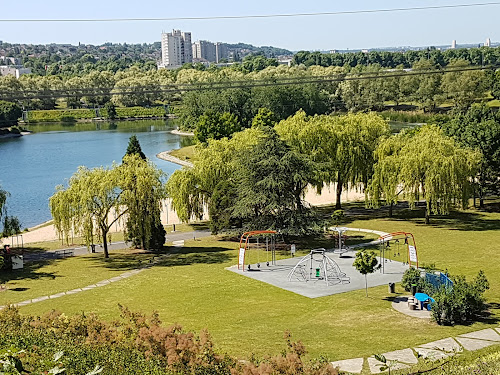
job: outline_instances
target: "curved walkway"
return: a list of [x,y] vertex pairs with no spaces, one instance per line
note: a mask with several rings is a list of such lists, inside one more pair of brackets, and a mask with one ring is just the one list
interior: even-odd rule
[[185,166],[191,168],[193,167],[193,163],[183,160],[180,159],[171,155],[170,152],[174,150],[169,150],[171,151],[166,151],[158,153],[156,156],[157,158],[170,162],[183,166]]
[[192,132],[188,132],[182,131],[178,129],[175,129],[171,131],[171,135],[172,134],[183,136],[194,136],[194,133]]
[[[448,357],[463,351],[475,351],[490,346],[500,344],[500,327],[493,327],[460,335],[456,337],[451,337],[416,346],[417,347],[403,349],[385,353],[381,353],[387,360],[396,361],[396,365],[391,369],[407,369],[418,363],[419,356],[425,360],[434,361]],[[333,366],[344,372],[359,374],[365,369],[374,374],[381,373],[380,368],[383,364],[372,356],[367,358],[356,358],[332,362]]]
[[[369,233],[378,235],[380,237],[389,235],[390,234],[386,232],[369,229],[358,228],[344,227],[348,230],[346,231]],[[349,246],[349,250],[352,250],[357,248],[370,246],[374,245],[378,245],[384,241],[388,241],[393,237],[388,237],[384,240],[377,239],[366,243],[357,244],[355,245]],[[334,231],[336,230],[332,229],[337,227],[329,227],[328,230],[330,231]]]

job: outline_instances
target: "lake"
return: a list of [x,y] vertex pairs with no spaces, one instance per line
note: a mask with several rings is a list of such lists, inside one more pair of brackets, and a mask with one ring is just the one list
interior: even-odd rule
[[[130,135],[136,135],[146,156],[169,175],[181,166],[155,158],[159,152],[178,148],[191,144],[192,138],[170,134],[174,126],[171,121],[157,120],[145,120],[143,121],[133,121],[66,124],[41,124],[28,126],[32,134],[18,138],[0,139],[0,186],[12,194],[8,199],[8,214],[19,218],[23,227],[32,227],[51,219],[48,200],[54,192],[57,185],[66,184],[68,179],[76,172],[78,166],[84,165],[90,168],[101,166],[111,166],[113,161],[120,162],[125,153]],[[404,128],[416,126],[413,124],[390,122],[393,132],[397,132]]]
[[9,215],[18,216],[23,228],[40,224],[51,219],[48,200],[54,192],[57,185],[66,184],[68,179],[76,172],[78,166],[84,165],[90,168],[101,166],[111,166],[113,161],[120,162],[125,153],[130,135],[136,135],[146,156],[169,175],[181,166],[155,158],[159,152],[178,148],[190,144],[192,138],[170,134],[175,127],[172,122],[161,120],[145,120],[143,121],[134,121],[67,124],[47,124],[31,125],[27,127],[33,134],[17,138],[0,139],[0,186],[10,193],[7,207]]

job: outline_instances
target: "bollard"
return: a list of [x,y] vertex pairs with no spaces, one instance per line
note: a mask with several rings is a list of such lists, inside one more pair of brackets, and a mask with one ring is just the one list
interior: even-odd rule
[[389,289],[389,293],[395,293],[395,283],[391,282],[388,285]]

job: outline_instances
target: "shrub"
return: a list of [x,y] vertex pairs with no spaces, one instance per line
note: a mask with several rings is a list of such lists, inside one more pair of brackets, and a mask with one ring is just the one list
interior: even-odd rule
[[5,127],[17,124],[18,120],[22,115],[22,110],[17,104],[10,102],[0,100],[0,127]]
[[460,324],[471,321],[483,313],[486,309],[485,300],[483,296],[484,292],[489,288],[489,284],[483,271],[480,271],[476,277],[472,282],[468,282],[464,276],[451,277],[454,283],[453,288],[447,288],[443,286],[432,296],[436,301],[432,305],[432,317],[439,325],[451,325]]
[[229,375],[246,374],[286,374],[333,375],[337,373],[325,358],[306,363],[303,358],[306,351],[301,342],[292,342],[290,333],[284,333],[288,348],[280,355],[247,361],[239,361],[234,357],[216,352],[210,335],[204,330],[198,336],[191,332],[184,332],[179,325],[163,327],[156,312],[149,316],[131,311],[120,306],[121,312],[121,320],[114,322],[101,321],[95,314],[82,314],[72,317],[53,311],[40,317],[21,316],[17,308],[10,306],[0,311],[0,348],[14,348],[18,351],[23,351],[22,365],[33,374],[46,371],[51,361],[47,361],[55,352],[64,351],[65,355],[61,360],[67,374],[84,374],[92,371],[97,365],[103,368],[102,374],[140,374],[144,375],[177,374]]
[[410,291],[413,284],[417,285],[417,290],[420,283],[421,285],[422,283],[421,271],[413,267],[410,267],[409,269],[405,271],[403,276],[402,279],[401,284],[405,291]]

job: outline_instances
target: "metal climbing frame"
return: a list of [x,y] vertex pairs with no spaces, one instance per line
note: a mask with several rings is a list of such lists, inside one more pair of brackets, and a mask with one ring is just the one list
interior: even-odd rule
[[[408,263],[411,268],[413,262],[418,269],[418,260],[417,249],[414,237],[412,233],[406,232],[393,232],[379,237],[379,241],[381,241],[382,245],[389,244],[389,241],[393,240],[397,240],[404,237],[404,243],[407,245]],[[411,238],[413,245],[410,245],[409,239]]]
[[350,279],[340,268],[336,262],[326,255],[326,250],[323,248],[313,250],[307,255],[302,258],[288,274],[288,281],[292,281],[295,279],[303,282],[325,280],[326,285],[330,285],[344,283],[350,283]]
[[349,251],[350,249],[349,247],[345,245],[345,232],[349,230],[349,228],[345,227],[331,227],[327,229],[334,232],[338,233],[338,247],[333,249],[334,254],[335,253],[342,254]]
[[[246,232],[242,235],[240,239],[239,250],[238,265],[238,269],[245,271],[245,262],[246,252],[248,249],[249,241],[250,237],[262,234],[276,234],[276,231],[261,230],[259,231],[254,231]],[[276,255],[275,240],[272,236],[271,241],[271,262],[274,266],[276,263]]]

